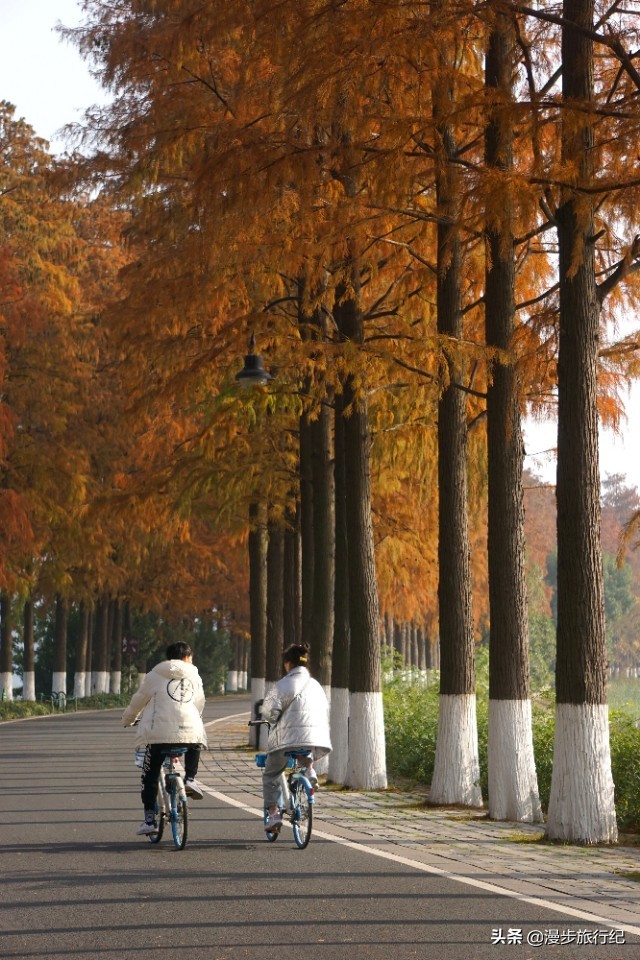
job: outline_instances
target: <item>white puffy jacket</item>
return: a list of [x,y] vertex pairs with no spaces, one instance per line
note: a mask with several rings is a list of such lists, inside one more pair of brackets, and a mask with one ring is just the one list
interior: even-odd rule
[[142,684],[133,696],[129,705],[123,713],[122,722],[125,727],[131,725],[139,715],[140,721],[136,728],[136,748],[151,743],[199,743],[206,746],[207,740],[201,715],[205,704],[203,685],[197,668],[191,663],[181,660],[167,660],[156,665],[145,677]]
[[331,745],[329,719],[329,705],[322,686],[312,678],[305,667],[299,666],[291,669],[271,690],[266,696],[262,708],[262,718],[272,723],[267,744],[267,754],[277,750],[301,747],[311,749],[316,760],[331,752]]

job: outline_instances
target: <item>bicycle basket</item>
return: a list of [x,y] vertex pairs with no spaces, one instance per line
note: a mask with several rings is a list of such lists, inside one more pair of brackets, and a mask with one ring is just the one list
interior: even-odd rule
[[266,762],[267,754],[263,753],[259,753],[255,755],[255,759],[256,765],[260,768],[265,768]]

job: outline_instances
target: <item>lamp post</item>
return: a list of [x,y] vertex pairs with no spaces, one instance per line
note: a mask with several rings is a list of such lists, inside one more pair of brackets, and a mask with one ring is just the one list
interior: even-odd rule
[[255,353],[255,336],[252,332],[250,339],[248,352],[244,359],[244,367],[235,377],[236,381],[240,387],[244,389],[256,386],[265,386],[273,379],[272,375],[265,370],[261,355]]
[[[267,584],[266,571],[267,537],[262,512],[258,503],[254,501],[249,510],[255,525],[249,536],[251,665],[252,669],[251,687],[252,715],[257,704],[261,702],[265,694],[266,641],[267,618],[266,613],[266,600]],[[255,352],[255,334],[251,332],[248,352],[245,356],[243,369],[235,375],[235,379],[239,387],[244,390],[265,386],[274,378],[265,370],[262,357]],[[248,741],[253,746],[260,748],[260,727],[251,727]]]

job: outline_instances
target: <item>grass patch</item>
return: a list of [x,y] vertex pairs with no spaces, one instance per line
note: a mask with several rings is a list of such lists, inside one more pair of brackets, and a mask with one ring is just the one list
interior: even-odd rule
[[640,871],[630,871],[628,872],[616,871],[616,876],[636,882],[640,883]]
[[539,844],[547,842],[544,838],[545,837],[544,832],[532,834],[518,832],[506,835],[502,839],[511,843],[526,844]]

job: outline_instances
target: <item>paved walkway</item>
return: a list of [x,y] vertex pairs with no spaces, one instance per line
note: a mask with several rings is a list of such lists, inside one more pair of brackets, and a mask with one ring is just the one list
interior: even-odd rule
[[[640,847],[581,847],[542,843],[542,827],[510,822],[491,822],[480,812],[454,808],[424,808],[422,795],[396,791],[361,792],[321,788],[314,812],[314,835],[365,845],[380,855],[403,859],[424,870],[438,872],[513,896],[535,899],[568,911],[568,917],[589,919],[640,934]],[[248,747],[245,715],[208,725],[210,753],[204,753],[198,778],[211,790],[257,810],[262,809],[260,772],[254,763],[254,751]]]

